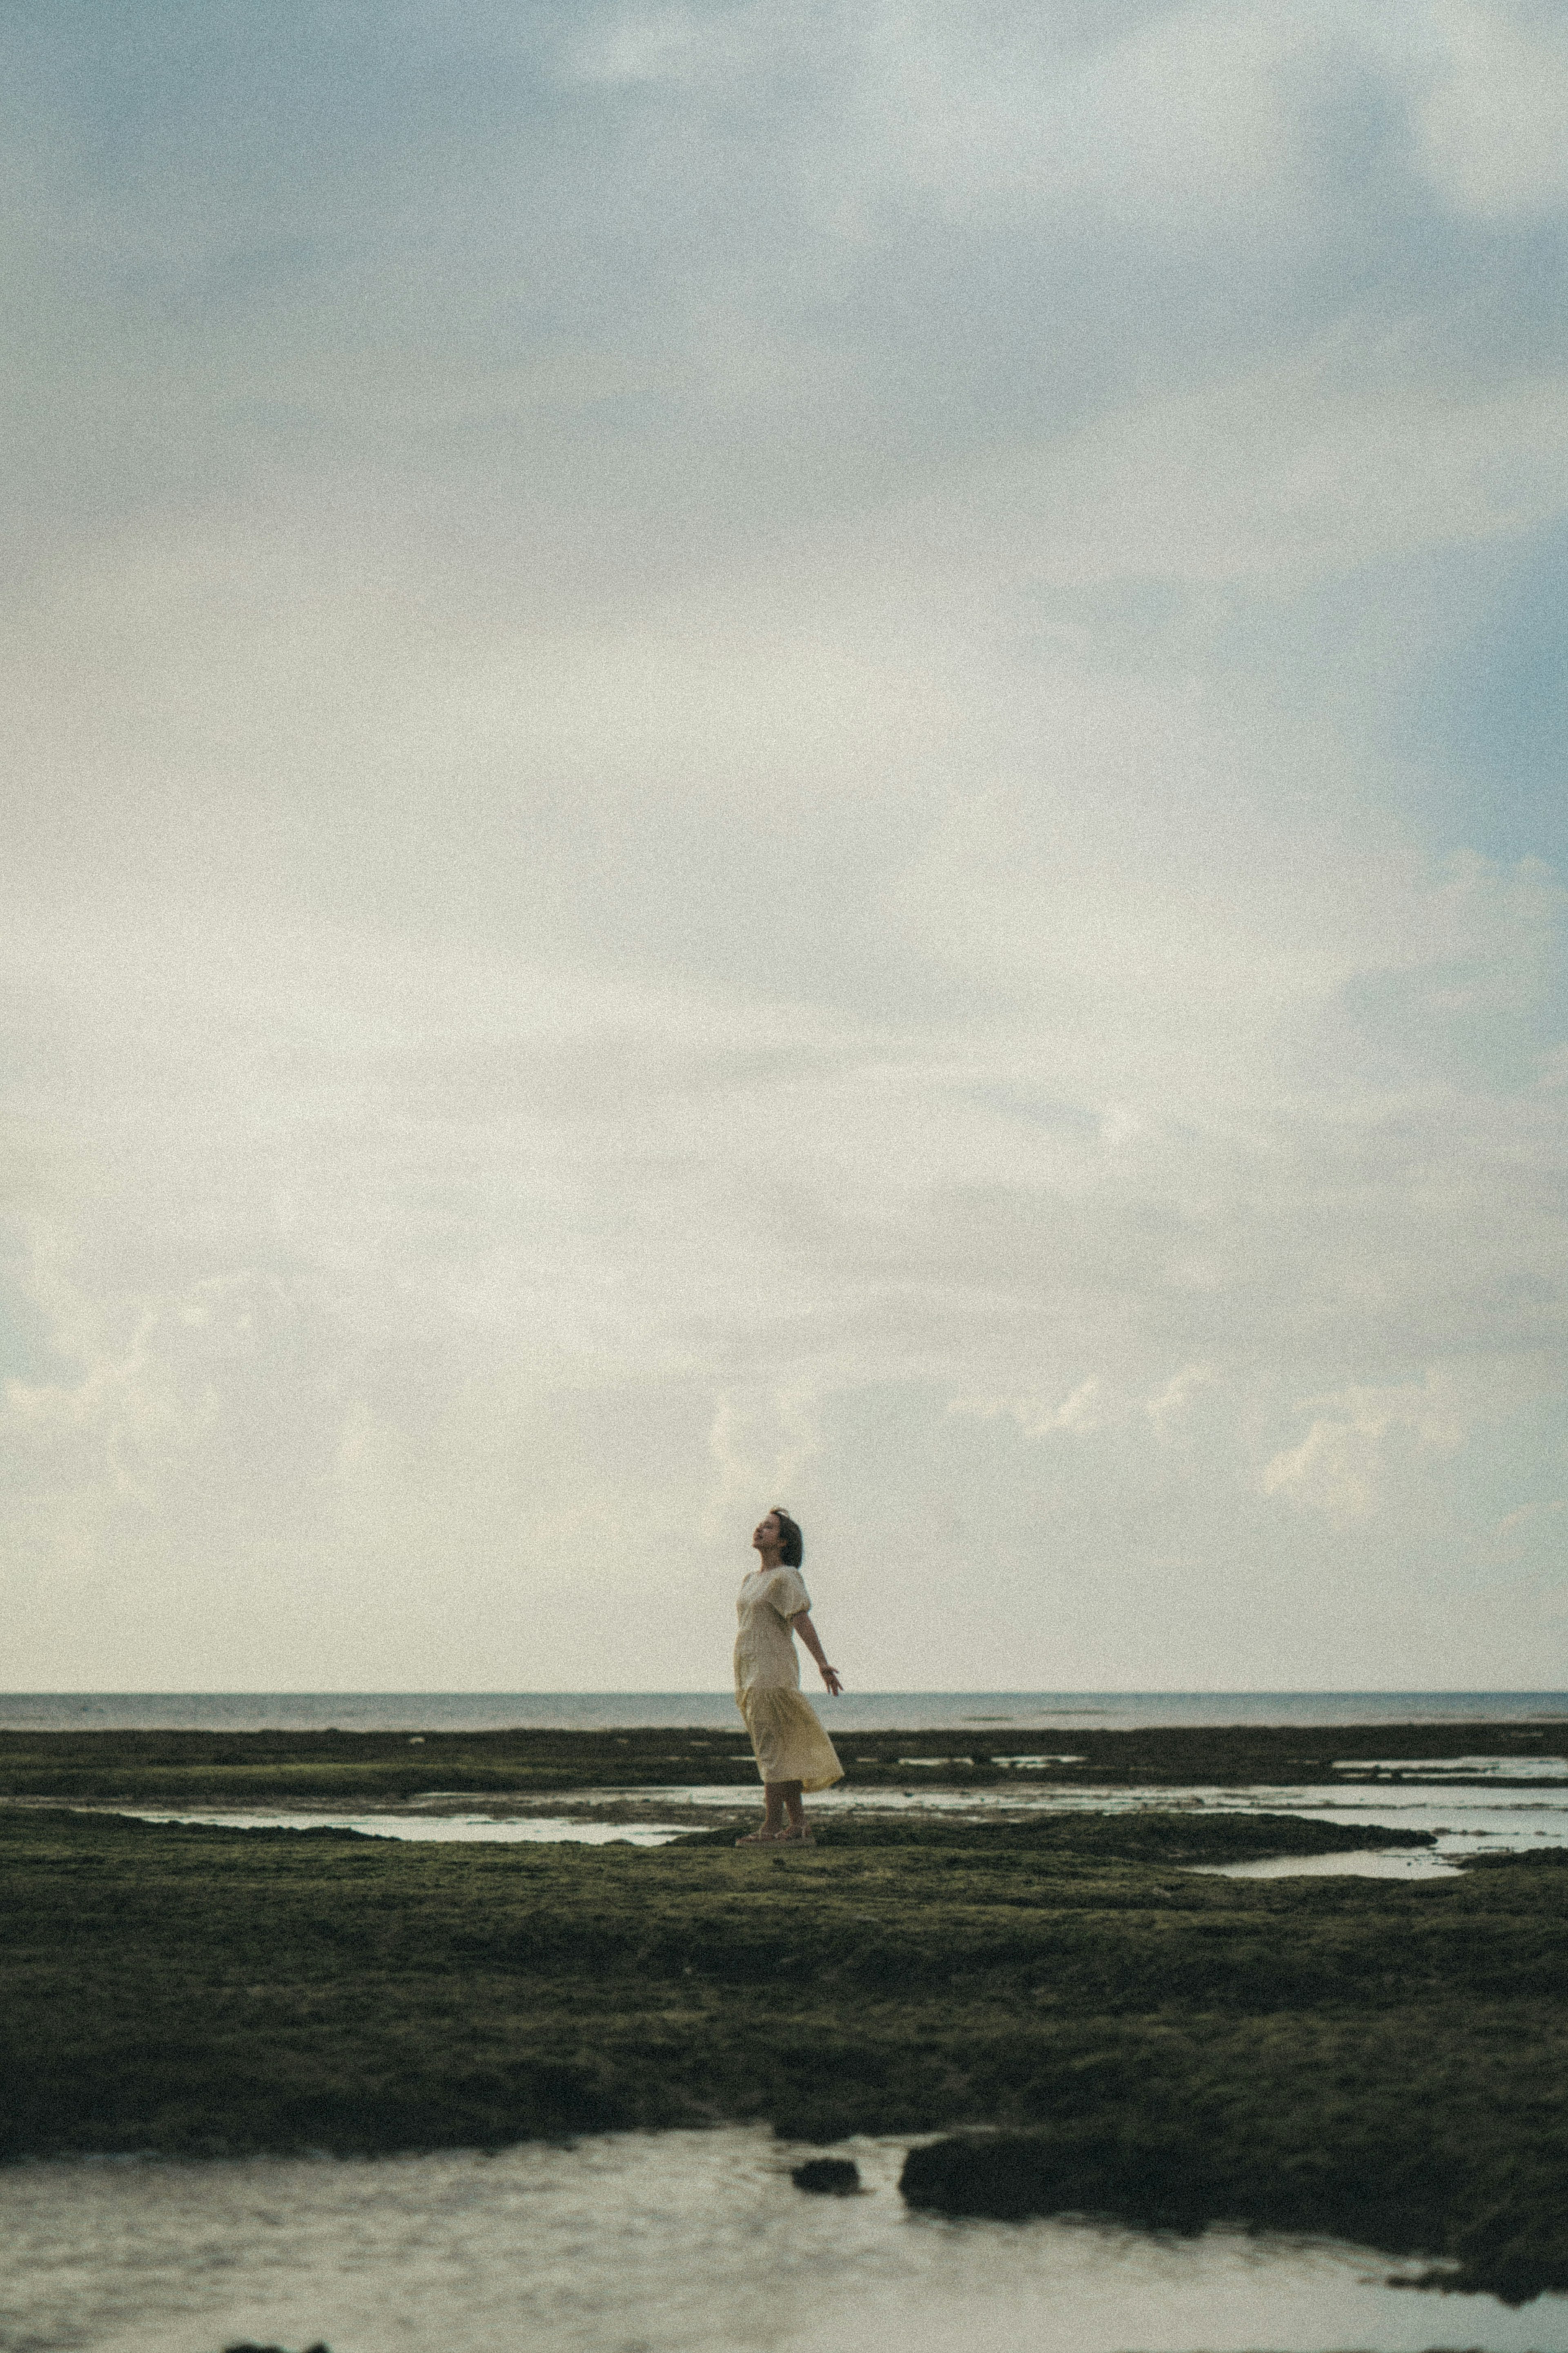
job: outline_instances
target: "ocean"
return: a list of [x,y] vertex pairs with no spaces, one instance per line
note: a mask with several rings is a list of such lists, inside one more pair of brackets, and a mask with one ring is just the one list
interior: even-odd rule
[[[595,1730],[663,1726],[734,1728],[738,1719],[728,1690],[698,1692],[490,1693],[0,1693],[0,1730],[215,1730],[470,1731],[514,1728]],[[1196,1725],[1312,1725],[1531,1721],[1568,1718],[1566,1692],[881,1692],[847,1694],[836,1700],[810,1692],[830,1730],[1104,1729]]]

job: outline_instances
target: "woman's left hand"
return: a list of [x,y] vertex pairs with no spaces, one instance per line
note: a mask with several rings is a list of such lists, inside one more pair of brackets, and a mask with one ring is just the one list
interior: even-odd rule
[[820,1669],[824,1683],[830,1695],[839,1695],[843,1688],[837,1670],[823,1662]]

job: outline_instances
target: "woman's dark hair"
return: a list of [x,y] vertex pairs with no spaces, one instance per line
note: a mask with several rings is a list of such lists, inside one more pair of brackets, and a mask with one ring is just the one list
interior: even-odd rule
[[799,1568],[804,1558],[804,1541],[801,1528],[783,1507],[775,1505],[773,1509],[780,1528],[782,1562],[784,1566]]

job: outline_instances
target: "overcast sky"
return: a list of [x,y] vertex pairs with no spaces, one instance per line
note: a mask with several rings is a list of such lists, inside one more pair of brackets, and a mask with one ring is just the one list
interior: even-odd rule
[[1555,0],[50,0],[0,17],[5,194],[5,1108],[0,1275],[0,1680],[12,1688],[722,1688],[751,1525],[775,1500],[797,1512],[827,1650],[852,1688],[1552,1687],[1568,1683],[1564,633],[1568,626],[1568,12]]

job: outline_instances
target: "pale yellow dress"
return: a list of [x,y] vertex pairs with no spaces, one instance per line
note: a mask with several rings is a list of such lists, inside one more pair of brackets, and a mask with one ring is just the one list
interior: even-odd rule
[[799,1782],[806,1792],[823,1789],[843,1778],[843,1768],[810,1703],[799,1692],[799,1665],[791,1620],[810,1607],[809,1596],[798,1570],[784,1567],[752,1570],[742,1579],[738,1600],[739,1624],[734,1653],[735,1699],[751,1737],[763,1782]]

